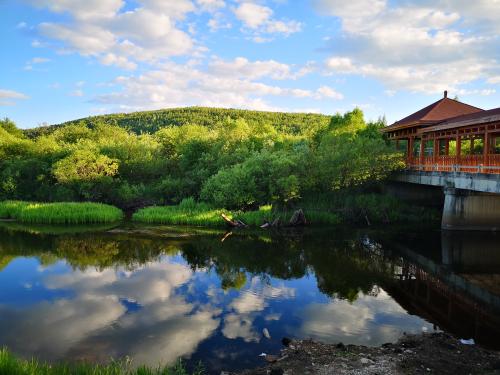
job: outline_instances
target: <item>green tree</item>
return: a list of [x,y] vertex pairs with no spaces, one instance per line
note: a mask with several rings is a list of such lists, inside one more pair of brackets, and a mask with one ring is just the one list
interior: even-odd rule
[[116,175],[118,170],[118,161],[107,156],[96,153],[90,150],[77,150],[65,158],[55,163],[52,171],[58,182],[63,183],[96,181],[105,177],[111,177]]

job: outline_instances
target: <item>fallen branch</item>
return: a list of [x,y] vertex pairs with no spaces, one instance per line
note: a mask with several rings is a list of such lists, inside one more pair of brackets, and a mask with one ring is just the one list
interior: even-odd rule
[[236,228],[245,228],[249,226],[240,220],[233,220],[229,217],[223,213],[221,213],[221,216],[228,226]]

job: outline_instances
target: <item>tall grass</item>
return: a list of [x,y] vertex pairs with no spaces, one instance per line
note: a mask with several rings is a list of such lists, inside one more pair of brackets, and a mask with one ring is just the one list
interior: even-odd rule
[[76,224],[99,223],[107,223],[119,221],[123,218],[123,214],[121,210],[113,206],[99,203],[77,203],[73,202],[55,203],[42,203],[14,201],[5,201],[0,203],[0,218],[7,219],[13,219],[27,223],[60,224]]
[[16,219],[19,215],[22,209],[26,207],[29,203],[28,202],[16,201],[2,201],[4,202],[0,202],[0,219]]
[[272,206],[270,205],[260,206],[259,210],[254,211],[238,212],[234,215],[235,219],[240,220],[248,225],[253,226],[259,226],[266,222],[270,222],[274,221],[277,216],[275,216],[272,210]]
[[198,203],[192,198],[188,198],[181,201],[180,205],[174,206],[154,206],[144,208],[133,214],[132,220],[137,222],[179,225],[206,226],[224,226],[225,224],[220,215],[223,213],[230,215],[228,211],[221,209],[215,209],[204,203]]
[[[158,206],[148,207],[140,210],[132,216],[132,220],[138,222],[181,225],[204,226],[226,226],[225,222],[221,219],[221,212],[233,218],[240,220],[250,226],[259,226],[267,222],[272,222],[279,217],[282,224],[287,224],[293,214],[293,211],[284,211],[274,210],[272,205],[261,206],[259,210],[242,212],[243,211],[232,212],[222,209],[216,209],[204,203],[198,203],[192,198],[186,198],[178,206]],[[340,222],[339,218],[335,213],[315,211],[305,211],[307,220],[313,224],[337,224]]]
[[113,362],[108,365],[98,365],[82,363],[76,364],[60,364],[52,365],[38,361],[34,359],[28,360],[22,360],[15,357],[5,348],[0,349],[0,375],[190,375],[201,375],[205,372],[200,369],[195,370],[189,373],[180,362],[176,365],[170,368],[164,367],[152,368],[143,366],[135,369],[131,368],[130,363],[125,361]]
[[[267,206],[262,206],[256,211],[238,212],[234,214],[235,218],[240,220],[249,225],[254,226],[259,226],[266,222],[272,223],[274,220],[279,219],[281,224],[287,224],[290,220],[294,213],[294,210],[275,209],[272,205],[265,205]],[[332,212],[309,209],[305,209],[304,212],[308,223],[315,225],[333,225],[341,223],[340,217],[337,214]]]

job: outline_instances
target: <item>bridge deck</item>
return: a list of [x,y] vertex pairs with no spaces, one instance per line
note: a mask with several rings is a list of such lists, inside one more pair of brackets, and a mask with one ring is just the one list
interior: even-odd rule
[[427,171],[408,169],[407,170],[396,173],[392,176],[392,180],[403,182],[426,185],[437,186],[488,193],[500,194],[500,174],[484,173],[433,171]]

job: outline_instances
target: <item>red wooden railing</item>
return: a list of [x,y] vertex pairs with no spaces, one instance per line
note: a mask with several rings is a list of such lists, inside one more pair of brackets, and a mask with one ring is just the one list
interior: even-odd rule
[[464,172],[473,173],[500,174],[500,154],[490,154],[488,155],[464,155],[458,156],[442,155],[434,157],[435,156],[425,156],[421,158],[417,156],[407,158],[406,162],[409,169],[424,171]]

